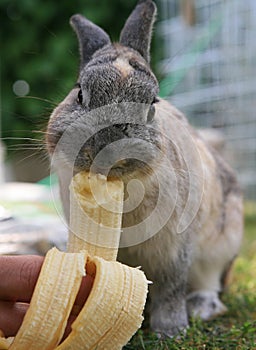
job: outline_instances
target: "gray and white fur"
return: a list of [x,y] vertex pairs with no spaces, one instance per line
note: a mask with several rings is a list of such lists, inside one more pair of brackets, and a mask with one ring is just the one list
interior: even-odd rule
[[[49,152],[53,159],[57,152],[63,155],[56,158],[55,165],[59,179],[63,206],[68,221],[69,209],[69,185],[72,174],[81,170],[107,171],[109,176],[121,177],[126,185],[126,201],[132,208],[123,214],[124,235],[119,253],[119,260],[132,266],[141,266],[151,282],[148,306],[150,327],[161,336],[173,336],[188,326],[189,315],[207,320],[227,310],[219,298],[219,293],[223,291],[233,262],[239,251],[243,233],[242,195],[233,172],[216,151],[210,147],[190,125],[185,117],[171,104],[157,96],[159,91],[158,83],[149,66],[151,34],[157,8],[152,0],[140,0],[122,29],[119,43],[111,43],[108,35],[100,28],[81,15],[71,17],[71,24],[78,36],[81,59],[78,82],[68,95],[53,112],[49,120],[46,140]],[[141,192],[128,185],[135,178],[143,188],[143,199],[137,199]],[[156,206],[156,215],[149,217]],[[132,233],[136,244],[132,245]]]

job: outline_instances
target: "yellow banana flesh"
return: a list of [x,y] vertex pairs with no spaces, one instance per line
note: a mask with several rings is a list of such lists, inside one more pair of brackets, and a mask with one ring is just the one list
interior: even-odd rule
[[67,250],[74,252],[83,249],[87,250],[90,255],[102,257],[106,260],[116,260],[118,250],[121,231],[121,226],[123,207],[123,182],[117,179],[108,180],[103,176],[99,174],[91,174],[86,172],[82,172],[73,177],[70,187],[70,227]]
[[[19,331],[10,347],[6,339],[2,339],[2,349],[21,350],[75,350],[120,350],[129,340],[141,325],[143,319],[142,315],[146,299],[148,284],[144,273],[138,269],[127,266],[115,261],[117,254],[121,230],[121,225],[123,201],[123,182],[114,179],[108,180],[100,175],[93,175],[86,173],[79,173],[73,179],[70,187],[71,209],[71,221],[68,242],[68,253],[59,252],[55,247],[47,253],[30,305]],[[71,327],[71,334],[59,345],[61,340],[84,273],[84,267],[87,273],[94,278],[93,286],[88,298]]]

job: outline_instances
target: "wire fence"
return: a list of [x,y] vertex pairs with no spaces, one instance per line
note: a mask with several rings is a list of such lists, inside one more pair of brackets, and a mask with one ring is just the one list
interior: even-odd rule
[[164,43],[164,57],[159,68],[164,77],[160,85],[161,95],[167,98],[187,115],[193,125],[198,127],[215,128],[223,133],[226,141],[224,155],[236,171],[240,182],[244,190],[246,199],[256,200],[256,58],[256,0],[159,0],[159,12],[160,22],[158,28],[159,34]]

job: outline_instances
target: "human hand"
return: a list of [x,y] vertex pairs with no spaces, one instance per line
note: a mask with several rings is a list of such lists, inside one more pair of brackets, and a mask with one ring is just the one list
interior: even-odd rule
[[[23,256],[0,256],[0,328],[6,337],[15,336],[21,324],[27,310],[44,260],[43,257],[31,255],[25,255]],[[85,302],[90,292],[93,282],[93,278],[90,276],[85,276],[82,281],[78,294],[65,331],[64,338],[71,332],[71,325]]]

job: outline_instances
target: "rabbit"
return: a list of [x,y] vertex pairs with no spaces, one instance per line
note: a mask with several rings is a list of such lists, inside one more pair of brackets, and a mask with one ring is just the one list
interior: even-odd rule
[[81,59],[78,80],[69,94],[53,111],[47,126],[46,145],[59,179],[61,198],[67,222],[69,218],[69,185],[73,174],[83,170],[99,172],[122,179],[125,185],[125,200],[122,224],[123,231],[117,260],[132,266],[141,266],[147,277],[151,282],[146,313],[151,329],[161,337],[172,337],[188,328],[190,316],[208,320],[225,312],[227,308],[220,299],[220,294],[227,286],[231,268],[240,248],[243,235],[243,203],[242,192],[232,169],[189,123],[185,116],[171,104],[158,96],[159,88],[158,82],[150,67],[150,49],[152,30],[156,15],[156,6],[152,0],[140,0],[128,18],[122,30],[119,43],[111,43],[109,36],[105,31],[81,15],[71,16],[71,24],[78,37]]

